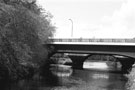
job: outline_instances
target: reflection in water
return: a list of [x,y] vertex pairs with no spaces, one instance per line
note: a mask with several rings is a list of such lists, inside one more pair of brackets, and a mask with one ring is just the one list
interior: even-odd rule
[[58,66],[59,65],[51,65],[50,70],[46,76],[42,77],[39,75],[38,75],[34,77],[39,77],[39,79],[21,80],[17,82],[13,83],[9,82],[5,82],[5,84],[2,80],[0,84],[0,90],[126,90],[125,87],[126,81],[127,81],[126,77],[125,77],[121,74],[111,73],[93,70],[74,70],[70,67],[62,65]]
[[109,76],[105,74],[93,74],[92,77],[94,79],[101,79],[99,78],[104,79],[109,79]]
[[71,67],[72,66],[65,65],[55,64],[51,64],[50,71],[51,69],[52,74],[59,77],[63,77],[70,76],[71,75],[73,71]]
[[87,83],[85,84],[87,87],[88,88],[91,90],[126,90],[125,87],[126,81],[127,83],[127,78],[120,74],[112,73],[105,72],[99,71],[101,72],[94,70],[96,71],[92,70],[82,70],[84,71],[80,70],[76,70],[73,74],[73,76],[80,78]]

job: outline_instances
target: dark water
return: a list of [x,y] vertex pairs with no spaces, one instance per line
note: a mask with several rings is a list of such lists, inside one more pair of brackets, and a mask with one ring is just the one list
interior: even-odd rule
[[64,68],[64,66],[60,67],[54,67],[50,68],[50,72],[49,74],[48,72],[46,77],[44,77],[37,75],[34,76],[34,79],[26,80],[22,80],[12,83],[14,82],[10,82],[2,81],[0,83],[0,90],[126,90],[125,85],[127,81],[127,78],[123,75],[119,73],[111,73],[102,71],[92,70],[73,70],[72,68],[68,67]]

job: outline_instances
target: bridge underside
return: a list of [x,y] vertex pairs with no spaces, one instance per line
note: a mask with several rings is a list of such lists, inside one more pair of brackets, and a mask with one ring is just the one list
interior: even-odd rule
[[55,52],[72,53],[82,53],[87,54],[85,53],[90,54],[104,54],[119,55],[126,56],[128,57],[135,58],[135,46],[125,46],[111,45],[107,46],[109,45],[83,45],[69,44],[53,44],[52,46],[56,47],[55,48]]

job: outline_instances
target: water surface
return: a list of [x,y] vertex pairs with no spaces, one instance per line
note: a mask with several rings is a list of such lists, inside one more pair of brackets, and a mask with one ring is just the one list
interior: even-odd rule
[[64,66],[60,66],[62,67],[51,67],[48,73],[45,74],[47,75],[43,77],[39,75],[35,75],[34,78],[34,79],[25,80],[21,80],[13,83],[4,81],[1,81],[0,86],[0,90],[126,90],[125,85],[127,81],[127,78],[123,75],[119,73],[113,73],[104,71],[92,70],[87,70],[81,69],[83,70],[75,69],[73,70],[72,68],[68,67],[64,68]]

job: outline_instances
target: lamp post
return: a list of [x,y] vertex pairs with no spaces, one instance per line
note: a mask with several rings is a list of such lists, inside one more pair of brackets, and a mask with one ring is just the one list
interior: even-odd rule
[[73,37],[73,23],[72,19],[68,19],[70,20],[72,24],[71,31],[71,37]]

